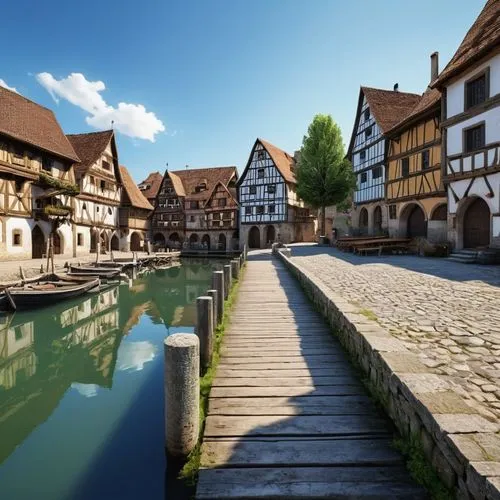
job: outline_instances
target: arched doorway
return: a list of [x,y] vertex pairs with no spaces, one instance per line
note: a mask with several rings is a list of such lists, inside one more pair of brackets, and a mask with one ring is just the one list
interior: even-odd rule
[[219,236],[218,241],[218,249],[221,250],[226,250],[226,237],[225,235],[221,233]]
[[432,213],[431,220],[436,221],[446,221],[447,219],[447,206],[446,204],[442,204],[435,208],[434,212]]
[[258,227],[254,226],[250,229],[248,239],[248,244],[249,248],[260,248],[260,232]]
[[130,243],[130,250],[133,251],[140,251],[141,249],[141,238],[139,234],[140,233],[134,232],[131,234]]
[[266,244],[268,245],[274,242],[275,240],[275,229],[273,225],[269,225],[271,226],[267,226],[266,233]]
[[359,215],[359,230],[361,234],[367,234],[368,230],[368,212],[366,208],[362,208]]
[[199,239],[197,234],[195,233],[194,233],[190,235],[189,240],[189,245],[192,247],[197,245]]
[[202,243],[205,248],[205,245],[207,249],[210,249],[210,238],[208,234],[205,234],[202,238]]
[[464,215],[463,234],[464,248],[488,247],[490,243],[490,210],[486,202],[481,198],[476,198],[468,207]]
[[427,234],[426,227],[425,215],[421,207],[417,205],[415,205],[411,208],[411,212],[409,214],[407,224],[407,237],[409,238],[426,237]]
[[45,242],[45,238],[43,232],[38,225],[35,225],[32,231],[31,238],[32,236],[32,258],[41,258],[45,252],[46,243]]
[[373,213],[374,221],[374,232],[380,234],[382,231],[382,210],[380,206],[376,206],[374,210],[374,215]]
[[111,250],[115,251],[119,251],[119,239],[117,235],[115,233],[111,239]]
[[104,231],[102,231],[100,235],[100,253],[104,254],[108,252],[109,246],[109,239],[108,234]]
[[155,246],[156,245],[160,247],[165,247],[166,240],[164,235],[161,233],[156,233],[153,238],[153,242]]
[[53,251],[54,255],[59,255],[63,253],[62,244],[62,240],[60,234],[56,231],[53,235]]

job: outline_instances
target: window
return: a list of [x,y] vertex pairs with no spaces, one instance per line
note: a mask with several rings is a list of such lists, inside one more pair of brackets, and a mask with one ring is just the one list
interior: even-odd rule
[[267,186],[267,190],[269,194],[274,194],[276,191],[276,186],[273,184]]
[[109,171],[111,169],[110,167],[110,163],[104,160],[102,160],[102,168]]
[[100,207],[98,206],[96,206],[96,212],[98,213],[100,209]]
[[269,205],[268,212],[274,214],[275,212],[275,205]]
[[264,150],[261,150],[257,151],[257,159],[260,160],[264,160],[265,158],[265,152]]
[[369,120],[370,118],[370,110],[368,107],[364,112],[364,117],[365,121]]
[[480,75],[475,77],[469,81],[465,83],[465,110],[478,105],[486,101],[488,97],[489,91],[488,87],[489,81],[489,71],[487,70]]
[[190,204],[190,208],[193,209],[198,209],[199,207],[199,202],[197,201],[191,201]]
[[260,178],[264,178],[265,176],[265,169],[261,168],[257,170],[257,177]]
[[373,168],[372,173],[372,178],[375,179],[382,177],[382,167],[380,166]]
[[20,230],[14,230],[12,234],[13,246],[22,246],[22,234]]
[[112,211],[111,207],[108,207],[108,214],[112,215]]
[[367,181],[367,174],[368,173],[365,172],[361,173],[360,180],[361,184],[366,183]]
[[100,186],[101,190],[104,190],[106,187],[106,182],[103,180],[100,181]]
[[43,157],[42,160],[42,170],[49,172],[51,172],[52,168],[54,163],[53,160],[47,157]]
[[485,123],[464,130],[464,140],[465,152],[472,152],[482,148],[485,146]]
[[372,136],[372,127],[370,126],[365,129],[365,138],[367,139]]
[[195,222],[195,216],[191,215],[190,218],[190,222]]
[[245,207],[245,215],[251,215],[252,213],[252,207]]
[[390,205],[389,206],[389,218],[394,220],[395,219],[397,218],[396,207],[396,205],[394,204]]
[[84,244],[84,237],[83,233],[77,233],[77,246],[83,246]]
[[422,170],[424,170],[430,167],[430,150],[426,150],[422,152],[421,159],[421,166]]
[[360,152],[359,156],[361,161],[364,161],[366,158],[366,150],[364,150]]
[[249,193],[252,194],[256,194],[256,186],[250,186]]
[[218,200],[218,206],[221,207],[225,207],[227,202],[226,198],[221,198],[219,199]]
[[260,215],[264,214],[264,206],[262,205],[256,207],[256,214],[258,215]]
[[95,178],[93,176],[89,176],[89,181],[91,185],[94,185],[95,183]]
[[22,179],[16,179],[15,182],[15,187],[16,193],[21,193],[23,189],[25,181]]
[[401,176],[404,177],[408,177],[409,175],[409,158],[403,158],[402,161],[402,172]]

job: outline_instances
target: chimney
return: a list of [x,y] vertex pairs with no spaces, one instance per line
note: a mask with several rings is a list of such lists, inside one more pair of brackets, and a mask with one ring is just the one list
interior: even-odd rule
[[396,92],[400,91],[399,90],[399,85],[400,84],[396,83],[395,82],[393,90]]
[[436,79],[437,79],[439,72],[439,53],[437,52],[435,52],[430,55],[431,60],[431,82],[432,82]]

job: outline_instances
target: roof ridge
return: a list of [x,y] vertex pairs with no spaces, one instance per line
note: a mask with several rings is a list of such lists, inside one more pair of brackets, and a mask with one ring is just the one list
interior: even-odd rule
[[114,129],[105,129],[107,130],[100,131],[86,132],[82,133],[70,134],[65,134],[67,137],[70,136],[74,137],[75,136],[94,135],[99,134],[110,133],[114,133]]
[[372,90],[377,91],[397,94],[402,95],[408,95],[419,96],[422,94],[411,92],[405,92],[398,90],[385,89],[374,87],[364,86],[359,87],[364,90]]

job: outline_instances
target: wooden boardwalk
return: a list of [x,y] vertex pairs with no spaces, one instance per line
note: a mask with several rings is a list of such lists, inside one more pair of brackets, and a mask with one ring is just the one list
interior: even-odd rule
[[196,499],[288,499],[345,498],[416,499],[427,498],[426,493],[411,480],[400,455],[391,446],[393,431],[391,424],[377,409],[369,398],[337,341],[332,336],[322,318],[314,310],[295,280],[278,260],[266,253],[250,256],[233,312],[231,324],[225,335],[220,362],[211,392],[202,450],[201,466]]

